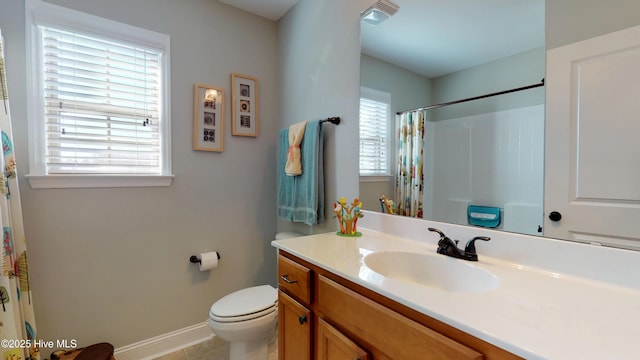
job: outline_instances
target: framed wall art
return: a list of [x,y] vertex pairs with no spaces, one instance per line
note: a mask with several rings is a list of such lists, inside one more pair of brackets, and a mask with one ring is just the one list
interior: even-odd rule
[[257,137],[259,121],[258,114],[258,80],[254,77],[238,74],[231,74],[232,92],[232,135],[239,136],[244,136]]
[[200,84],[194,84],[194,131],[193,144],[194,150],[222,152],[224,148],[224,90],[211,86]]

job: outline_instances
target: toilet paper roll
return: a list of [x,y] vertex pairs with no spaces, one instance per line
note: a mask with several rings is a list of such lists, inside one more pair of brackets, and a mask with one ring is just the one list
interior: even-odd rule
[[218,265],[219,254],[218,253],[214,251],[215,252],[210,252],[202,253],[198,254],[198,259],[199,257],[200,261],[199,267],[200,271],[207,271],[213,269],[215,269]]

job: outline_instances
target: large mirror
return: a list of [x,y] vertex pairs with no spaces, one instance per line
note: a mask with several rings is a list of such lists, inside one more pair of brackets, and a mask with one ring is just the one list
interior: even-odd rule
[[[505,1],[501,0],[482,1],[468,0],[447,1],[401,0],[400,11],[376,27],[363,22],[361,26],[362,41],[361,84],[364,93],[369,89],[390,94],[391,132],[395,134],[394,119],[397,112],[464,99],[540,83],[545,75],[544,0]],[[422,199],[422,217],[434,220],[468,225],[472,222],[471,211],[481,221],[491,218],[492,211],[499,211],[500,222],[483,224],[497,229],[542,236],[543,215],[544,149],[544,86],[531,89],[425,110],[425,133],[423,146],[424,180]],[[394,173],[401,143],[397,145],[394,134],[391,138],[391,177],[360,177],[360,197],[368,210],[381,211],[380,197],[384,195],[393,200],[395,196]]]

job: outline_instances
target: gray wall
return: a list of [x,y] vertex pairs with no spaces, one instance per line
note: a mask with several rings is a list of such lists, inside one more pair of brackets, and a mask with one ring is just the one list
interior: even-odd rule
[[360,77],[362,86],[378,90],[387,92],[391,94],[391,111],[394,116],[396,112],[400,111],[423,106],[431,102],[432,94],[432,86],[429,78],[368,55],[362,53],[360,64]]
[[325,123],[325,153],[326,223],[315,227],[278,221],[278,230],[294,230],[306,233],[335,231],[337,224],[333,219],[332,204],[342,196],[346,197],[349,201],[358,195],[358,114],[359,102],[360,30],[359,13],[367,7],[367,1],[315,0],[301,0],[278,23],[281,120],[288,125],[305,120],[326,118],[330,116],[340,116],[343,122],[338,126]]
[[559,1],[547,0],[545,4],[546,30],[546,49],[551,49],[593,37],[635,26],[640,25],[640,0],[615,0],[611,1],[593,0],[563,0]]
[[[431,102],[431,81],[426,77],[362,53],[360,64],[360,78],[362,86],[391,93],[391,128],[395,129],[395,113],[399,111],[423,106]],[[385,195],[389,198],[395,199],[394,176],[387,181],[360,181],[360,197],[366,210],[380,211],[379,199],[381,195]],[[391,170],[393,175],[395,169],[395,158],[392,158]],[[395,130],[391,142],[391,149],[395,148]]]
[[[541,47],[484,64],[432,79],[433,104],[442,103],[520,87],[538,83],[545,77],[545,49]],[[512,109],[544,103],[544,87],[536,88],[459,104],[434,109],[429,111],[429,117],[431,121],[443,120]]]
[[[163,188],[77,189],[32,190],[24,178],[27,168],[27,143],[24,32],[24,0],[0,0],[0,26],[6,38],[8,79],[24,216],[30,259],[30,268],[39,339],[78,339],[80,346],[106,340],[118,347],[205,321],[212,303],[229,292],[251,285],[276,282],[275,250],[269,245],[276,232],[275,209],[275,162],[276,134],[279,127],[278,104],[277,24],[212,0],[173,1],[169,0],[51,0],[56,4],[171,35],[172,135],[173,186]],[[226,93],[225,149],[223,153],[192,151],[193,83],[201,83],[222,87]],[[233,71],[258,77],[260,92],[260,135],[256,138],[232,137],[230,123],[230,75]],[[187,260],[192,253],[219,250],[224,258],[216,270],[203,274]]]

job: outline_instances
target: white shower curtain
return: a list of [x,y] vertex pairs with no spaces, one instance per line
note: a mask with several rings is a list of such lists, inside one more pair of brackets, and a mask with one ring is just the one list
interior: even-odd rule
[[406,216],[423,218],[423,159],[424,123],[426,115],[426,111],[420,111],[406,112],[396,116],[396,122],[398,157],[397,161],[396,180],[396,189],[395,196],[397,204],[397,214]]
[[0,29],[0,127],[2,140],[3,156],[0,156],[0,164],[3,171],[0,175],[0,225],[3,231],[2,252],[2,266],[0,276],[0,337],[2,341],[0,348],[0,359],[18,359],[33,360],[40,359],[38,348],[34,343],[36,339],[35,317],[34,315],[28,271],[27,255],[14,151],[6,78],[4,50],[4,41]]

